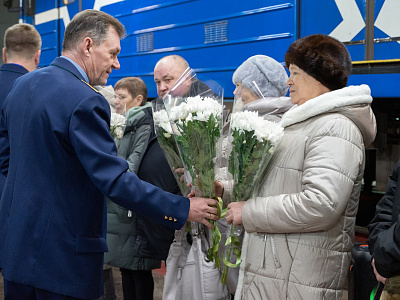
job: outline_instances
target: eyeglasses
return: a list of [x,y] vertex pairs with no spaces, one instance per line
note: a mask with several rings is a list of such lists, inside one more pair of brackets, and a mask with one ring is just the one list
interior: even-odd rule
[[102,92],[106,92],[110,95],[111,95],[113,100],[118,99],[123,99],[123,97],[101,86],[96,86],[96,88]]

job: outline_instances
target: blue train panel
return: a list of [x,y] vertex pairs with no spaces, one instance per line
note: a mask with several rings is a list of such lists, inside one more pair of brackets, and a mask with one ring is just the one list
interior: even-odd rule
[[[369,84],[373,97],[400,97],[400,91],[394,87],[400,78],[400,18],[400,0],[375,0],[373,4],[368,0],[307,0],[301,2],[301,18],[300,35],[304,36],[316,33],[322,33],[335,37],[346,44],[352,58],[353,62],[367,61],[363,64],[353,64],[353,73],[350,77],[349,84]],[[366,42],[368,38],[374,46],[367,55]],[[371,14],[373,19],[369,21],[368,10],[373,10]],[[368,28],[368,22],[372,22],[372,30]],[[378,64],[371,63],[371,61],[384,61]],[[372,31],[368,37],[368,31]]]
[[[283,63],[285,53],[291,43],[297,38],[316,33],[328,34],[344,42],[348,48],[353,61],[369,61],[364,64],[354,64],[354,72],[348,84],[357,84],[366,83],[370,85],[374,97],[400,97],[400,91],[392,88],[399,78],[400,54],[400,1],[396,0],[260,0],[235,1],[225,0],[147,0],[139,1],[117,0],[103,0],[81,1],[81,8],[78,0],[65,6],[62,0],[36,0],[36,14],[33,18],[24,16],[24,22],[35,24],[43,39],[41,66],[47,65],[61,53],[63,36],[66,26],[74,15],[81,9],[97,9],[107,12],[121,21],[126,27],[127,35],[121,42],[122,50],[119,57],[121,69],[112,73],[109,79],[109,84],[113,84],[121,78],[128,76],[137,76],[142,78],[148,87],[150,97],[156,97],[156,88],[153,78],[153,70],[157,61],[165,55],[176,54],[183,56],[196,71],[200,78],[209,78],[217,81],[225,88],[225,98],[232,98],[234,87],[231,81],[232,73],[244,60],[253,55],[260,54],[268,55]],[[370,64],[371,61],[384,60],[383,64]]]
[[[156,88],[153,78],[153,70],[157,61],[165,55],[176,54],[183,56],[196,71],[200,77],[211,78],[218,81],[224,88],[226,97],[232,97],[234,88],[231,79],[234,70],[249,56],[262,53],[266,53],[278,60],[283,62],[284,52],[295,38],[295,24],[291,17],[294,13],[295,7],[293,2],[283,1],[266,1],[252,0],[232,5],[230,1],[222,1],[204,0],[202,1],[170,1],[158,5],[142,7],[135,7],[131,10],[123,9],[123,4],[105,7],[104,11],[116,16],[126,26],[127,36],[121,43],[122,51],[120,57],[121,69],[110,75],[110,82],[114,82],[125,76],[139,76],[144,80],[149,89],[150,97],[156,97]],[[126,12],[119,14],[113,9]]]

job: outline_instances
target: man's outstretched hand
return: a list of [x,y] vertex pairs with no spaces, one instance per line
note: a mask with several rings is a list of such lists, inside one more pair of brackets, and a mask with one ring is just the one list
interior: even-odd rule
[[218,220],[219,218],[217,215],[217,209],[218,201],[214,199],[201,198],[197,197],[191,197],[190,200],[190,208],[188,217],[187,221],[199,222],[205,225],[210,228],[215,228],[208,220]]

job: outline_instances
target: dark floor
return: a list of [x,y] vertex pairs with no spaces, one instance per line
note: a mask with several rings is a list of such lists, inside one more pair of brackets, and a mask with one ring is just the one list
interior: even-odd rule
[[[163,269],[155,270],[153,271],[153,275],[155,283],[154,300],[162,300],[162,293],[164,280],[165,268],[161,268]],[[117,300],[123,300],[121,276],[119,271],[117,268],[113,268],[113,273]],[[4,300],[3,287],[3,279],[0,273],[0,300]],[[348,297],[347,290],[345,290],[343,295],[342,300],[348,300]]]
[[[154,300],[161,300],[162,298],[163,283],[164,281],[165,268],[153,271],[153,275],[155,283]],[[116,300],[123,300],[122,287],[121,275],[119,269],[117,268],[113,268],[113,273],[115,286],[116,296]],[[0,273],[0,300],[4,300],[3,282],[3,278]]]

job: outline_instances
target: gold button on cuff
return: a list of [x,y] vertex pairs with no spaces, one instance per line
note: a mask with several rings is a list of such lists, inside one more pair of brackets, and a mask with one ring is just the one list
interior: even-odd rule
[[168,220],[168,218],[169,217],[165,216],[164,219]]
[[172,219],[172,217],[169,217],[170,222]]
[[174,218],[174,222],[177,222],[177,220],[178,219]]

